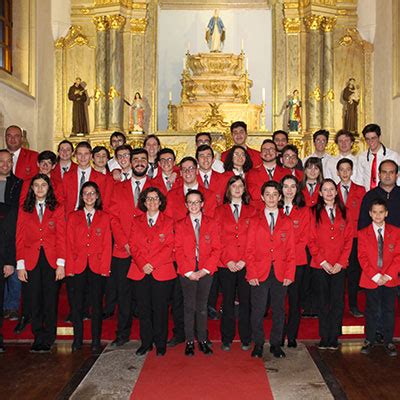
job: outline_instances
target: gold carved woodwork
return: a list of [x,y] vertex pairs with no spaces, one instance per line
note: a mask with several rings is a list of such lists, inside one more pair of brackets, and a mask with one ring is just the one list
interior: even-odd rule
[[299,33],[300,31],[300,18],[296,18],[298,17],[294,18],[284,18],[283,21],[283,25],[285,32],[289,34],[292,33]]
[[116,89],[114,86],[110,86],[109,90],[108,95],[109,100],[112,101],[117,97],[119,97],[121,95]]
[[215,81],[211,80],[211,81],[206,82],[203,84],[203,88],[209,93],[213,95],[217,95],[225,91],[227,86],[227,83],[225,82]]
[[315,99],[316,101],[320,101],[321,99],[321,91],[319,87],[318,86],[310,93],[309,97]]
[[193,130],[196,132],[210,131],[211,132],[223,132],[230,127],[230,124],[224,121],[224,116],[219,109],[220,105],[215,103],[210,103],[209,105],[211,109],[210,113],[206,117],[204,120],[196,122],[193,127]]
[[89,40],[82,32],[82,26],[78,25],[72,25],[69,29],[68,33],[65,37],[61,37],[55,41],[55,47],[59,49],[62,48],[71,48],[75,46],[76,45],[81,46],[85,45],[89,45]]
[[131,32],[137,34],[144,34],[146,30],[147,24],[147,19],[145,18],[131,18],[130,21]]
[[330,89],[329,89],[327,93],[323,96],[324,99],[325,97],[328,101],[333,102],[335,98],[334,91],[332,88]]
[[304,17],[303,22],[304,20],[304,24],[307,31],[316,31],[320,29],[322,21],[323,21],[324,17],[320,15],[312,14],[311,15]]
[[101,90],[98,88],[96,88],[94,92],[94,97],[93,95],[95,102],[98,102],[101,98],[105,98],[105,93]]
[[187,152],[188,144],[184,142],[179,142],[181,143],[173,144],[169,144],[168,147],[172,149],[174,152],[176,156],[177,162],[188,154]]
[[321,22],[321,29],[325,32],[332,32],[336,24],[337,18],[335,17],[324,17]]
[[326,150],[327,153],[332,155],[333,156],[337,156],[339,153],[338,148],[334,141],[329,141],[327,145]]
[[133,8],[134,1],[132,0],[94,0],[94,5],[97,6],[105,6],[116,5],[120,5],[124,7],[129,9]]
[[93,23],[95,24],[97,32],[98,31],[106,31],[109,27],[109,20],[108,16],[102,15],[103,16],[99,16],[93,17]]
[[108,17],[109,19],[111,29],[118,30],[124,29],[123,28],[125,24],[126,20],[127,19],[123,16],[118,14],[116,15],[111,15]]

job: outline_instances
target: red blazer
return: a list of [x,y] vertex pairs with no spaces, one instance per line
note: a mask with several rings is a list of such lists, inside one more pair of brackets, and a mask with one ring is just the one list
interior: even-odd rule
[[308,245],[312,258],[311,263],[311,267],[318,269],[322,269],[320,263],[325,260],[329,262],[332,265],[339,263],[346,269],[348,265],[348,261],[352,246],[353,232],[353,228],[351,220],[348,218],[344,221],[338,208],[337,208],[334,224],[331,223],[328,215],[325,209],[322,210],[320,223],[316,223],[315,215],[312,215],[310,237]]
[[95,211],[90,228],[88,227],[86,217],[84,210],[78,210],[71,213],[68,219],[67,226],[67,248],[66,275],[75,274],[81,274],[86,268],[88,264],[90,269],[94,273],[101,275],[109,276],[111,261],[112,242],[111,229],[111,217],[107,212],[100,210]]
[[[295,175],[295,177],[299,180],[297,181],[301,182],[304,174],[303,171],[296,168],[294,169]],[[291,169],[284,167],[282,167],[284,172],[284,176],[289,175],[293,175]]]
[[[246,147],[246,149],[253,163],[253,168],[254,168],[262,164],[262,160],[260,155],[260,151],[253,149],[249,147]],[[230,150],[231,149],[228,149],[221,154],[221,160],[224,162]]]
[[217,205],[222,205],[226,189],[227,181],[228,181],[227,176],[221,173],[215,172],[217,171],[212,171],[211,177],[209,177],[209,183],[210,181],[209,189],[205,189],[204,183],[199,173],[197,177],[200,189],[205,191],[210,190],[215,193]]
[[39,153],[25,148],[21,148],[21,149],[16,166],[15,171],[15,175],[20,178],[24,180],[28,180],[38,173],[39,169],[38,168],[38,157]]
[[220,228],[220,237],[222,248],[221,252],[220,265],[221,267],[226,268],[229,261],[237,262],[241,260],[245,260],[248,230],[251,218],[255,215],[255,209],[251,206],[242,204],[241,213],[237,223],[235,219],[230,204],[223,204],[222,206],[218,207],[215,214],[215,218]]
[[246,252],[247,256],[246,264],[247,266],[247,272],[246,277],[248,281],[252,279],[257,279],[262,282],[266,280],[270,274],[271,264],[274,264],[275,275],[278,281],[283,282],[284,278],[294,281],[296,267],[294,230],[292,221],[280,211],[273,234],[271,235],[269,225],[262,210],[255,216],[251,219],[249,228]]
[[[55,176],[54,177],[60,181],[64,180],[63,179],[61,172],[61,167],[59,162],[58,162],[55,167],[51,174]],[[70,168],[68,172],[76,172],[78,168],[78,166],[75,162],[71,162]]]
[[[156,177],[151,180],[151,182],[152,186],[157,187],[166,197],[169,192],[165,181],[165,180],[162,175],[162,172],[159,172]],[[172,186],[171,190],[181,185],[182,183],[182,179],[179,175],[180,173],[178,170],[177,174],[178,174],[176,179]]]
[[52,212],[47,206],[45,209],[42,222],[41,224],[35,207],[32,213],[26,212],[21,208],[19,210],[16,237],[16,249],[17,255],[16,260],[25,260],[25,269],[29,271],[33,270],[36,266],[39,258],[40,247],[43,247],[48,261],[52,268],[57,269],[56,263],[57,259],[65,259],[66,253],[65,239],[66,235],[64,210],[63,206],[59,206]]
[[306,204],[307,207],[311,207],[317,204],[319,194],[320,186],[320,185],[321,184],[317,183],[314,190],[313,194],[311,197],[308,188],[308,186],[302,189],[302,191]]
[[[363,198],[366,193],[366,191],[364,187],[357,184],[353,182],[351,182],[350,188],[346,204],[347,211],[350,219],[351,219],[353,226],[353,237],[358,237],[358,232],[357,227],[361,204]],[[338,192],[340,197],[343,201],[341,186],[340,182],[338,185]]]
[[[252,205],[259,210],[264,209],[264,204],[261,198],[261,188],[264,183],[271,180],[263,164],[249,171],[246,177],[248,189],[252,201]],[[273,176],[273,180],[279,182],[287,174],[283,167],[276,165]]]
[[311,212],[308,207],[304,207],[300,208],[295,205],[290,212],[289,217],[293,223],[295,240],[296,250],[296,265],[298,266],[307,264],[307,260],[306,247],[308,245],[310,233],[311,223]]
[[400,284],[398,276],[400,269],[400,228],[390,225],[386,223],[384,233],[383,260],[383,264],[382,268],[377,268],[378,248],[377,239],[372,224],[363,229],[358,232],[358,257],[362,270],[360,281],[360,287],[371,289],[377,288],[379,286],[371,279],[379,273],[388,275],[393,278],[384,285],[388,287],[394,287]]
[[156,223],[153,227],[149,227],[146,214],[139,215],[133,219],[129,241],[132,257],[131,265],[127,277],[133,280],[142,280],[146,274],[142,271],[145,264],[150,263],[154,269],[152,273],[153,277],[158,281],[164,281],[174,279],[177,275],[173,263],[174,239],[173,220],[160,212],[157,219]]
[[[65,211],[67,216],[74,211],[77,203],[78,191],[78,168],[74,171],[69,171],[65,174],[62,182],[63,186],[65,201]],[[108,209],[110,205],[111,193],[111,188],[107,184],[107,180],[106,176],[96,171],[92,167],[89,180],[95,182],[99,187],[102,198],[103,206],[104,209]]]
[[[58,179],[53,179],[51,176],[50,180],[53,187],[55,196],[57,200],[60,204],[64,204],[64,195],[62,182],[57,180]],[[20,207],[22,207],[24,203],[30,187],[31,181],[32,180],[25,180],[22,186],[20,195],[19,202]]]
[[[199,258],[199,262],[198,266],[199,270],[206,269],[212,274],[216,271],[221,254],[221,247],[219,227],[216,221],[203,214],[200,229]],[[191,271],[195,271],[196,259],[196,240],[193,225],[189,215],[175,224],[175,247],[176,261],[178,265],[178,274],[183,275]]]
[[[165,214],[174,220],[175,222],[183,218],[187,215],[188,211],[185,204],[185,197],[184,193],[183,184],[178,186],[170,191],[167,196],[167,206],[165,212]],[[217,205],[216,194],[210,190],[203,189],[199,184],[199,190],[203,193],[204,197],[204,214],[209,217],[213,218]]]
[[[126,258],[128,255],[125,249],[125,245],[128,244],[130,235],[133,218],[144,213],[134,204],[134,194],[132,190],[132,185],[131,180],[115,183],[110,207],[110,211],[112,215],[112,219],[111,223],[114,240],[113,256],[120,258]],[[152,180],[147,177],[142,190],[152,186]]]

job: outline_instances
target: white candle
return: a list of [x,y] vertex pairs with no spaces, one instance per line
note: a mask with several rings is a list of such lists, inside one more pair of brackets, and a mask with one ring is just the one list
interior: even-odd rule
[[185,72],[186,68],[186,57],[183,57],[183,69]]
[[246,71],[250,70],[249,69],[248,59],[246,56]]
[[172,93],[173,92],[169,91],[169,102],[172,102]]
[[262,88],[262,102],[265,103],[265,88]]
[[244,39],[241,39],[241,52],[244,52]]

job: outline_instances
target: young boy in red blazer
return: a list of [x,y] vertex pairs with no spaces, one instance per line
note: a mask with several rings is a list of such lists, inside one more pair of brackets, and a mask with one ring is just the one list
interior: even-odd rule
[[246,250],[247,256],[247,273],[246,277],[251,286],[251,323],[255,345],[251,355],[253,357],[262,358],[265,339],[263,321],[269,293],[271,294],[271,303],[273,316],[272,327],[270,335],[270,352],[277,358],[286,357],[281,347],[285,318],[285,299],[287,288],[294,280],[296,271],[294,230],[292,221],[278,209],[278,203],[281,198],[281,189],[280,184],[274,181],[268,181],[261,187],[261,194],[266,207],[259,214],[251,219],[248,234],[248,238]]
[[366,289],[366,307],[365,311],[366,325],[366,339],[360,353],[368,355],[371,351],[375,341],[377,325],[377,316],[381,309],[385,350],[389,356],[397,356],[397,351],[393,341],[395,321],[395,304],[399,280],[398,276],[400,269],[400,229],[384,222],[388,214],[387,206],[384,200],[376,199],[371,203],[369,214],[373,223],[360,231],[358,237],[359,242],[358,255],[362,270],[359,286]]

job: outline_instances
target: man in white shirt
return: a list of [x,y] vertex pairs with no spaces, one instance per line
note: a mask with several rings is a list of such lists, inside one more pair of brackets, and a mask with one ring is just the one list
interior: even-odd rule
[[329,131],[322,129],[317,131],[313,135],[313,141],[315,149],[315,152],[303,160],[303,164],[304,166],[308,158],[312,157],[316,157],[320,159],[323,167],[324,176],[325,178],[325,171],[327,167],[328,162],[333,158],[330,154],[326,153],[326,147],[328,143],[329,137]]
[[[202,132],[197,134],[195,140],[196,148],[197,148],[202,145],[207,145],[211,147],[212,140],[211,135],[209,132]],[[219,159],[220,155],[221,154],[215,153],[216,157],[215,157],[212,165],[212,169],[217,172],[221,173],[225,172],[224,165],[224,163]]]
[[110,144],[112,148],[114,151],[114,157],[109,160],[108,163],[109,170],[112,172],[114,169],[118,169],[120,168],[117,158],[116,160],[115,150],[120,146],[125,144],[126,143],[126,139],[125,135],[121,132],[115,131],[110,137]]

